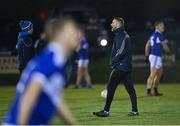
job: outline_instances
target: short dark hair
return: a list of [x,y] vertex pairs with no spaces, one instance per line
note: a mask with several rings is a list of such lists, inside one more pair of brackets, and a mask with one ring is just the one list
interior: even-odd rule
[[120,17],[114,17],[114,19],[120,22],[121,22],[121,23],[124,27],[124,19]]
[[160,24],[165,22],[161,21],[163,20],[159,20],[155,21],[154,25],[155,27]]

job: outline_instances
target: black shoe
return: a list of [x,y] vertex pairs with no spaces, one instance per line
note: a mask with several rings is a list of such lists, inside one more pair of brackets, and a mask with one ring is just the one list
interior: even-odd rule
[[138,116],[139,114],[139,112],[129,112],[128,116]]
[[163,96],[163,93],[154,93],[153,96]]
[[75,85],[74,87],[75,89],[79,89],[80,87],[80,85]]
[[147,93],[146,96],[149,96],[147,97],[152,96],[154,95],[151,93]]
[[87,89],[91,89],[92,88],[92,84],[87,84],[86,87]]
[[86,88],[86,84],[82,83],[84,84],[81,84],[82,89],[83,88]]
[[109,112],[103,110],[98,112],[93,112],[93,115],[95,115],[99,117],[108,117],[109,116]]

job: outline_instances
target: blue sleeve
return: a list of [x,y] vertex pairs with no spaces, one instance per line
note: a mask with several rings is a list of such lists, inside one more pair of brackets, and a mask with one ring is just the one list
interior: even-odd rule
[[39,79],[41,83],[42,82],[43,83],[44,81],[49,79],[56,74],[59,74],[64,75],[64,66],[66,62],[64,55],[62,55],[59,53],[55,54],[47,50],[47,51],[41,54],[35,58],[34,63],[35,61],[35,66],[33,72],[33,73],[37,75],[38,73],[37,79],[39,75]]
[[62,90],[65,82],[64,77],[60,72],[61,70],[53,60],[55,58],[51,56],[47,56],[45,57],[41,57],[40,60],[38,58],[36,62],[37,63],[33,73],[32,78],[39,82],[43,87],[42,89],[50,99],[53,104],[57,107],[60,105],[61,99],[58,97],[60,97],[60,93]]
[[51,57],[46,57],[48,58],[41,59],[40,63],[39,61],[36,67],[36,71],[42,74],[47,78],[49,78],[54,72],[58,71],[58,67],[52,62]]
[[58,70],[52,63],[47,61],[46,63],[42,64],[40,63],[36,64],[35,68],[32,73],[31,78],[35,79],[37,81],[42,85],[44,86],[46,85],[48,80],[54,75],[54,73],[58,72]]

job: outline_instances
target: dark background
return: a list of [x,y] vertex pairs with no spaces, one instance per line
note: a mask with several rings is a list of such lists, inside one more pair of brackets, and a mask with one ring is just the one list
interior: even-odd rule
[[[0,47],[9,47],[11,50],[16,43],[17,35],[20,30],[18,23],[20,20],[25,19],[31,20],[33,22],[35,30],[34,38],[36,38],[42,26],[44,19],[48,17],[50,12],[55,8],[62,8],[68,5],[80,5],[92,8],[97,12],[100,17],[106,19],[107,30],[110,30],[109,24],[114,16],[119,16],[124,18],[126,22],[126,25],[128,32],[134,34],[134,31],[139,32],[147,32],[148,34],[152,31],[147,31],[146,26],[148,21],[154,23],[156,20],[163,19],[174,21],[169,25],[176,24],[179,26],[180,18],[179,14],[180,14],[180,0],[2,0],[0,6]],[[135,39],[134,41],[144,41],[148,39],[148,35],[143,35],[142,40]],[[141,54],[142,52],[141,48],[140,50]]]
[[[107,81],[108,75],[110,70],[108,64],[110,49],[112,41],[112,35],[110,31],[110,25],[111,21],[115,16],[119,16],[124,18],[126,23],[125,26],[132,39],[134,50],[134,54],[144,54],[144,46],[154,28],[148,28],[157,20],[164,20],[166,24],[166,30],[165,34],[169,42],[171,49],[171,53],[176,56],[176,64],[165,70],[165,81],[172,81],[176,82],[178,74],[179,74],[178,70],[180,67],[178,66],[179,62],[180,52],[180,0],[1,0],[0,5],[0,52],[5,51],[13,51],[17,41],[18,33],[20,30],[18,23],[19,21],[24,19],[31,20],[34,25],[34,34],[33,36],[34,40],[37,38],[40,31],[45,20],[50,14],[54,8],[62,8],[68,5],[78,5],[93,8],[100,18],[104,18],[106,22],[105,23],[107,29],[110,37],[108,48],[103,54],[97,55],[94,53],[95,56],[91,55],[91,59],[90,70],[95,81],[102,82]],[[132,74],[135,74],[137,82],[145,82],[148,75],[148,66],[146,70],[142,69],[138,69]],[[174,74],[170,72],[175,71]],[[96,68],[97,64],[99,69]],[[96,70],[96,73],[92,72]]]
[[180,1],[178,0],[17,0],[2,0],[0,6],[0,17],[1,19],[8,18],[13,18],[14,20],[24,18],[29,18],[35,20],[37,19],[38,15],[38,14],[42,9],[47,10],[51,9],[55,7],[61,7],[68,4],[80,4],[87,5],[93,7],[98,11],[100,15],[106,18],[110,18],[115,15],[122,16],[129,19],[130,20],[144,21],[146,20],[153,19],[166,16],[173,16],[176,20],[180,19],[179,15],[180,11],[179,4],[180,6]]

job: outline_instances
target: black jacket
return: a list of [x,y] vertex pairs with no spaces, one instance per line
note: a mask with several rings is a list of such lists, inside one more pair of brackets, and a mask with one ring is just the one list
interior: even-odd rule
[[131,72],[132,70],[132,63],[131,65],[132,59],[132,50],[130,37],[125,30],[124,27],[123,27],[116,29],[114,32],[115,36],[114,37],[114,41],[112,50],[110,63],[112,68],[114,69],[118,69],[126,72]]
[[30,36],[28,35],[20,35],[18,38],[17,47],[18,55],[19,65],[19,69],[22,70],[26,67],[27,63],[29,62],[32,57],[33,59],[34,53],[34,49],[33,42]]
[[40,38],[36,40],[34,46],[35,53],[36,55],[43,51],[47,44],[48,43],[44,40]]

